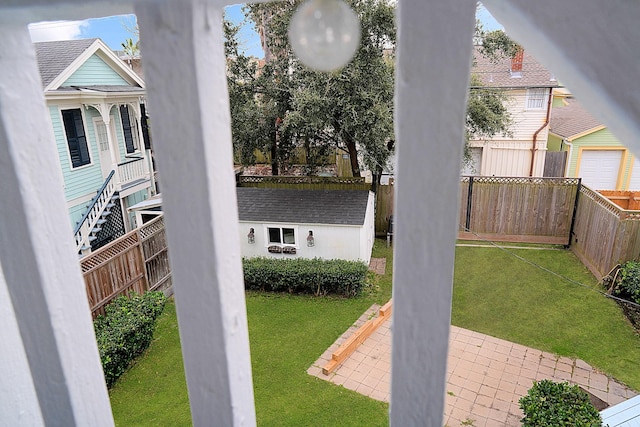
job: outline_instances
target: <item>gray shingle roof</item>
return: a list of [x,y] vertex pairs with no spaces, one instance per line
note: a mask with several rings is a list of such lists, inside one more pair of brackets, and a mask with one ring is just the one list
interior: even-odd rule
[[597,127],[603,124],[588,113],[575,99],[567,99],[569,105],[552,109],[550,120],[550,132],[564,138],[570,138],[573,136]]
[[39,70],[43,85],[43,88],[48,85],[76,59],[88,48],[93,44],[96,38],[86,39],[58,41],[43,42],[35,43],[36,53]]
[[329,190],[307,190],[251,188],[241,187],[237,189],[239,220],[244,221],[290,223],[305,223],[355,225],[363,225],[366,211],[369,191]]
[[496,87],[515,88],[520,87],[524,88],[529,87],[554,87],[558,86],[558,82],[552,79],[553,75],[529,53],[525,49],[524,54],[521,77],[512,77],[511,71],[511,58],[505,57],[500,59],[495,63],[480,53],[479,46],[474,49],[474,65],[472,69],[472,73],[479,77],[483,85],[491,87]]

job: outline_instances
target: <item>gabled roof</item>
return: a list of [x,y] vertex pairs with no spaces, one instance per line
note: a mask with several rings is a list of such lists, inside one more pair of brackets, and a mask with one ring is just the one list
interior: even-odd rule
[[588,112],[573,98],[565,98],[568,105],[561,107],[553,108],[551,112],[550,121],[550,132],[563,138],[570,140],[579,135],[583,135],[603,129],[602,123],[596,119]]
[[239,218],[242,221],[290,223],[356,225],[363,225],[365,218],[369,195],[369,191],[341,190],[305,190],[262,188],[253,188],[239,187],[237,191]]
[[514,77],[511,72],[511,58],[507,57],[503,57],[494,62],[489,58],[481,54],[479,45],[475,47],[474,54],[474,64],[472,68],[472,73],[478,77],[484,86],[492,87],[515,88],[540,87],[554,87],[559,85],[552,73],[541,64],[529,53],[525,49],[522,64],[522,70],[519,77]]
[[56,41],[34,43],[39,70],[45,91],[57,90],[86,60],[96,53],[116,72],[133,87],[144,88],[144,81],[125,64],[98,38],[87,39]]
[[50,83],[66,69],[86,50],[93,44],[96,38],[87,39],[60,41],[39,42],[34,44],[35,46],[38,65],[43,85],[43,87],[47,87]]

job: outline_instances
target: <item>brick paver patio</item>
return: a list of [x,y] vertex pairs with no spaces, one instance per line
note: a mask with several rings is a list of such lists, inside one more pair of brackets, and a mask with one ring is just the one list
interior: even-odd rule
[[[575,383],[612,406],[636,395],[634,391],[597,371],[584,361],[559,356],[468,330],[451,326],[447,375],[447,389],[444,419],[446,426],[472,425],[476,427],[489,426],[519,426],[522,415],[518,401],[532,385],[533,380],[548,379]],[[330,358],[332,353],[362,324],[377,312],[377,306],[373,306],[347,331],[308,369],[308,373],[381,401],[390,401],[390,369],[391,329],[390,321],[385,322],[340,366],[329,376],[322,375],[321,369]]]

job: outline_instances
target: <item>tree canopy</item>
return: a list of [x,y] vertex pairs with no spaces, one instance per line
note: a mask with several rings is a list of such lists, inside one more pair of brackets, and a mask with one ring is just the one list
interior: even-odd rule
[[[350,154],[352,174],[359,177],[363,165],[371,171],[393,170],[388,163],[393,145],[394,58],[396,35],[394,18],[395,8],[384,0],[347,0],[361,20],[361,43],[352,61],[339,71],[327,73],[311,70],[301,63],[292,52],[287,36],[288,22],[302,0],[283,1],[248,5],[244,7],[246,19],[244,25],[254,25],[259,33],[265,56],[263,61],[243,56],[236,37],[240,26],[225,22],[226,47],[234,149],[239,159],[246,164],[255,163],[255,151],[270,153],[273,174],[277,175],[285,164],[289,163],[296,147],[303,147],[307,157],[308,173],[313,173],[314,166],[332,150],[336,148]],[[471,135],[490,137],[498,133],[506,133],[510,124],[510,117],[504,105],[505,97],[504,92],[484,89],[470,91],[466,124],[467,140]],[[514,54],[518,46],[501,31],[484,32],[478,22],[476,36],[483,44],[483,54],[493,57]],[[479,80],[472,78],[472,86],[479,87]]]

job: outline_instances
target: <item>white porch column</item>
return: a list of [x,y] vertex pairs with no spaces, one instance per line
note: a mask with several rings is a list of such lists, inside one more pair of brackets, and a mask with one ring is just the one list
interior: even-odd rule
[[162,176],[163,200],[171,258],[182,347],[194,425],[255,426],[255,418],[247,323],[241,262],[237,207],[233,169],[230,118],[223,46],[222,7],[206,0],[173,1],[137,3],[136,11],[140,27],[150,112],[154,119],[154,147]]
[[[17,324],[26,359],[15,363],[29,367],[29,374],[0,380],[0,397],[17,391],[34,388],[42,418],[47,426],[111,426],[113,421],[96,343],[85,288],[73,242],[73,236],[64,199],[63,184],[54,137],[44,100],[33,46],[26,25],[0,25],[0,134],[0,220],[0,259],[12,310],[2,308],[0,325]],[[4,406],[11,403],[0,402],[0,413],[16,418],[23,410],[32,411],[33,402],[23,402],[24,406]],[[17,349],[13,356],[20,357]],[[24,384],[28,377],[31,384]]]
[[390,421],[392,426],[404,427],[415,426],[442,427],[444,405],[446,365],[449,335],[455,242],[458,223],[459,181],[464,135],[465,103],[470,72],[475,2],[469,1],[432,0],[428,1],[399,2],[398,47],[396,82],[396,125],[398,154],[393,287],[393,335]]

